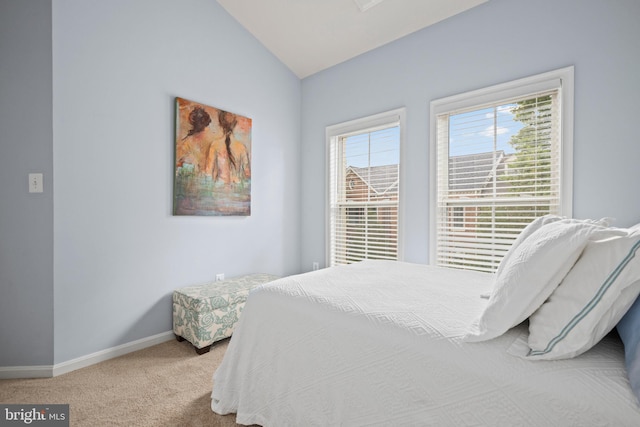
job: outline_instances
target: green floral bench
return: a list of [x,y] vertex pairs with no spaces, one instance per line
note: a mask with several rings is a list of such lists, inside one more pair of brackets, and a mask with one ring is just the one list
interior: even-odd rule
[[173,331],[179,341],[187,340],[195,346],[198,355],[208,351],[213,343],[231,336],[250,290],[259,285],[275,280],[278,276],[266,274],[251,274],[230,279],[177,289],[173,294]]

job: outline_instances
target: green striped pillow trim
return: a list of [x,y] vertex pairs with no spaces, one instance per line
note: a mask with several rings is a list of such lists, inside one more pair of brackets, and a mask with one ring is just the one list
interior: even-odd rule
[[618,265],[610,274],[594,296],[580,312],[578,312],[560,332],[557,336],[552,339],[544,350],[530,350],[528,356],[534,356],[543,355],[548,353],[573,330],[583,318],[587,316],[599,303],[606,292],[616,280],[628,264],[635,256],[637,251],[640,246],[640,240],[634,244],[629,252]]

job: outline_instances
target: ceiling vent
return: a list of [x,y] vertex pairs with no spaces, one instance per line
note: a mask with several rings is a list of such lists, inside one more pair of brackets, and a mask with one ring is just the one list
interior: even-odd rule
[[354,0],[354,1],[362,12],[363,12],[382,2],[384,0]]

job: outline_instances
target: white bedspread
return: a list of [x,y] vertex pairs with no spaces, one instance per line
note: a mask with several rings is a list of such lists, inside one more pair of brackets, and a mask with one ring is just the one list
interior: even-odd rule
[[511,426],[640,426],[640,410],[631,391],[624,368],[622,344],[617,339],[607,338],[590,351],[574,359],[558,361],[529,361],[509,355],[506,350],[513,345],[521,345],[527,329],[521,326],[496,339],[479,343],[461,342],[467,326],[480,312],[487,301],[479,297],[490,285],[491,275],[390,261],[365,261],[350,266],[331,268],[284,278],[258,288],[251,293],[222,363],[213,376],[212,409],[221,414],[237,412],[237,423],[270,426]]

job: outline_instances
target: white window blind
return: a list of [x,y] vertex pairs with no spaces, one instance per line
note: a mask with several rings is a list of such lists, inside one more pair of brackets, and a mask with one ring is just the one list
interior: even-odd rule
[[400,122],[397,114],[393,114],[381,122],[373,126],[336,134],[330,137],[329,144],[330,181],[329,186],[330,233],[329,240],[329,264],[333,266],[352,263],[366,259],[398,259],[398,218],[400,174]]
[[[435,224],[431,227],[436,249],[431,261],[438,265],[490,272],[494,270],[521,230],[535,218],[550,213],[570,215],[562,198],[571,197],[565,193],[567,171],[563,171],[563,90],[562,79],[554,78],[536,86],[537,91],[530,92],[531,85],[523,85],[522,94],[476,104],[472,100],[466,106],[459,96],[447,107],[440,106],[434,114],[436,152],[435,179],[436,183]],[[496,98],[505,94],[496,90]]]

